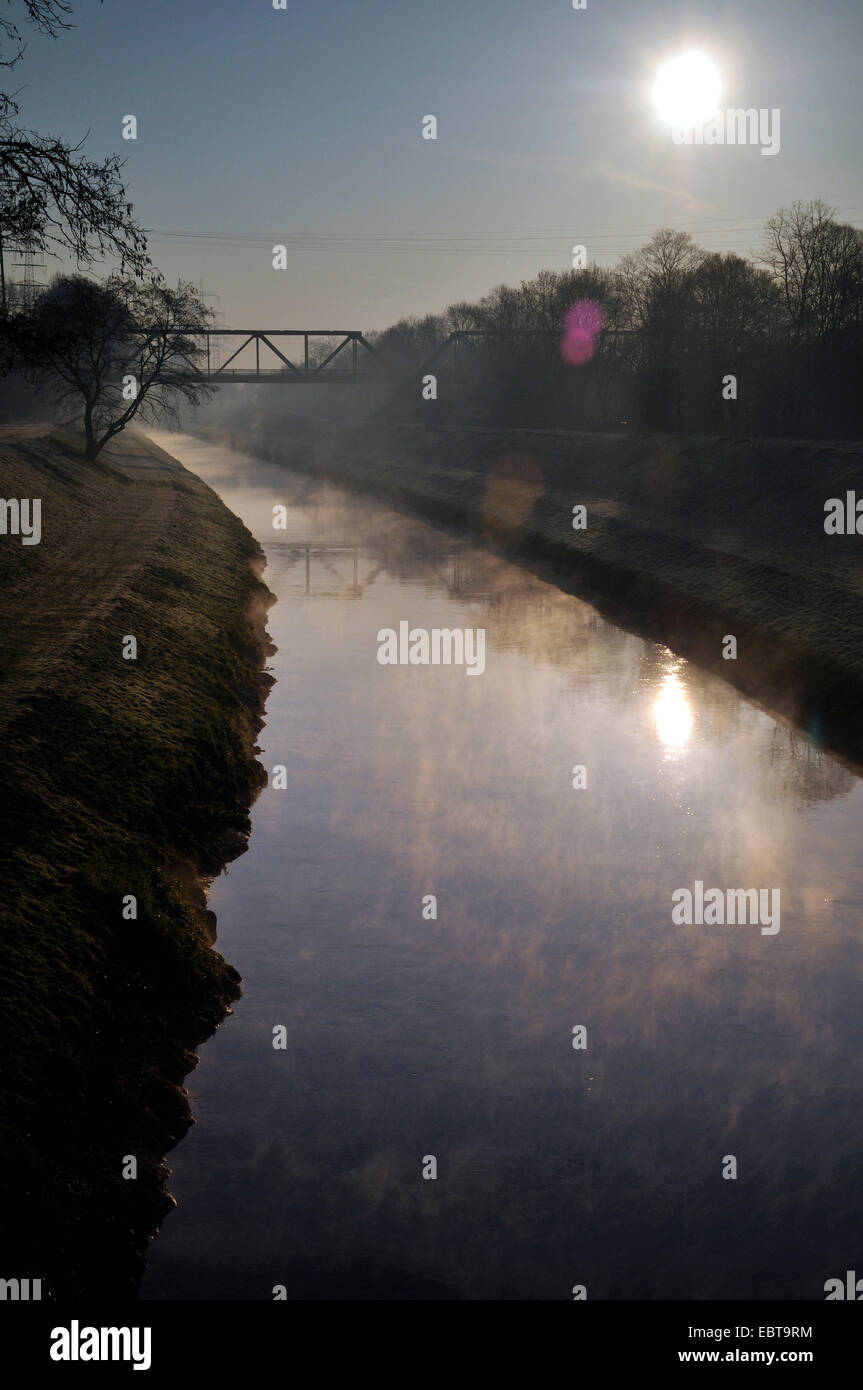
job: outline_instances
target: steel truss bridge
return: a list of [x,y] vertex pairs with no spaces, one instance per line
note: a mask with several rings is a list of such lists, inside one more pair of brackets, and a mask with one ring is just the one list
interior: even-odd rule
[[[405,378],[405,366],[389,363],[359,330],[272,330],[212,328],[168,331],[168,338],[191,340],[199,350],[194,360],[179,348],[171,363],[170,373],[173,380],[183,377],[214,385],[251,383],[281,385],[357,383],[377,380],[397,382]],[[458,375],[467,354],[484,342],[531,338],[560,340],[559,330],[480,329],[454,331],[421,366],[409,372],[412,380],[440,362]],[[141,331],[142,342],[165,338],[165,330],[156,328]],[[222,361],[223,340],[239,340],[237,347]],[[628,336],[633,330],[606,330],[604,337]],[[299,353],[286,340],[298,340]],[[231,366],[245,353],[244,364]],[[184,373],[180,364],[184,361],[189,371]],[[254,363],[249,363],[250,349],[254,354]]]

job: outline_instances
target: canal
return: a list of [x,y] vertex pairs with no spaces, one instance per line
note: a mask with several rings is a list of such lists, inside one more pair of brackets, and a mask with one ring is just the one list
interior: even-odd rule
[[[177,1206],[153,1243],[141,1296],[157,1299],[323,1299],[571,1299],[581,1288],[589,1299],[824,1298],[824,1281],[863,1265],[863,950],[863,789],[851,771],[714,678],[600,617],[592,607],[494,556],[367,499],[189,436],[156,435],[159,443],[210,484],[260,539],[267,553],[274,677],[260,743],[266,769],[284,768],[253,806],[251,847],[212,887],[220,950],[242,975],[244,994],[187,1079],[197,1124],[169,1157]],[[414,629],[485,630],[485,670],[472,679],[463,665],[381,665],[378,634],[405,621]],[[695,886],[779,890],[782,926],[675,924],[671,895]],[[285,528],[273,529],[273,507],[284,506]]]

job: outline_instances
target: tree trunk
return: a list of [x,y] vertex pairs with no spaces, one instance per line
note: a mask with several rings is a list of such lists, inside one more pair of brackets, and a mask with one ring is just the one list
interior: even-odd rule
[[96,438],[93,426],[93,406],[88,402],[85,408],[84,420],[85,442],[85,457],[90,460],[95,459],[99,451],[100,445]]

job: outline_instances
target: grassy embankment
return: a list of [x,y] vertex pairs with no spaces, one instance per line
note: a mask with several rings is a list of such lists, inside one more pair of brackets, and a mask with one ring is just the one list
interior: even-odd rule
[[[314,469],[439,523],[469,531],[485,544],[519,561],[563,588],[589,598],[607,615],[719,673],[750,696],[855,762],[863,765],[863,537],[824,534],[824,501],[855,489],[863,496],[863,445],[792,441],[577,434],[551,431],[405,427],[298,428],[295,436],[233,435],[234,446],[301,469]],[[572,508],[579,503],[588,507],[588,529],[573,531]],[[738,660],[722,658],[724,635],[737,637]]]
[[[253,753],[266,691],[264,620],[269,594],[258,576],[262,557],[255,541],[210,489],[149,442],[124,436],[94,464],[84,462],[71,436],[35,427],[0,431],[0,496],[42,498],[42,541],[25,547],[15,535],[0,536],[0,764],[3,786],[0,850],[5,905],[0,933],[0,969],[4,983],[2,1276],[43,1278],[43,1297],[133,1293],[147,1240],[169,1206],[162,1157],[191,1122],[181,1082],[195,1061],[192,1050],[213,1031],[239,993],[239,977],[215,950],[201,879],[212,875],[245,847],[249,807],[264,775]],[[138,1157],[138,1180],[123,1180],[124,1154]],[[122,659],[122,638],[137,636],[137,661]],[[137,920],[123,920],[122,898],[137,897]]]

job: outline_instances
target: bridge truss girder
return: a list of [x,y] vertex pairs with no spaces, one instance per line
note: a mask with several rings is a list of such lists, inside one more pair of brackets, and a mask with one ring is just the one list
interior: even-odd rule
[[[343,384],[368,379],[359,362],[369,360],[382,370],[381,375],[396,383],[405,377],[404,367],[388,363],[360,330],[249,330],[213,328],[201,330],[173,329],[173,337],[200,342],[203,349],[200,362],[195,363],[178,351],[188,367],[188,379],[214,385],[246,383],[273,384]],[[411,381],[428,373],[431,368],[449,357],[457,374],[465,348],[476,348],[484,341],[529,338],[560,339],[559,331],[543,329],[481,329],[453,331],[425,362],[409,374]],[[297,338],[302,340],[302,357],[298,365],[272,340]],[[215,339],[240,339],[239,344],[225,361],[216,362]],[[321,360],[314,361],[310,344],[315,340],[341,339]],[[230,364],[253,344],[255,355],[254,366],[231,368]],[[261,366],[262,349],[281,363],[278,367]],[[348,367],[332,366],[348,348],[351,362]],[[142,341],[161,335],[162,330],[141,330]],[[604,336],[627,336],[635,330],[613,330]]]

